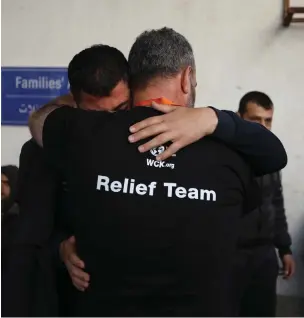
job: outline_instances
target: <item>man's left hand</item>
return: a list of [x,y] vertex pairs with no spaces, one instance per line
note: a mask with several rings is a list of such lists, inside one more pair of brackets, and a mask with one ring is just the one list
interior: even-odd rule
[[292,255],[288,254],[287,254],[282,257],[282,260],[284,272],[283,278],[285,279],[289,279],[290,278],[294,275],[295,271],[295,262]]

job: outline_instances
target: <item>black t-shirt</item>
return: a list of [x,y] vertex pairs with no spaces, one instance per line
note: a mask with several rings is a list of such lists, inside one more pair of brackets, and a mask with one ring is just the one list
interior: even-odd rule
[[143,107],[115,113],[97,112],[63,107],[49,114],[44,126],[43,137],[44,149],[52,162],[61,169],[68,186],[69,222],[76,237],[77,251],[86,264],[86,269],[91,275],[90,286],[85,293],[78,293],[75,303],[77,315],[100,316],[184,316],[233,315],[230,300],[232,258],[236,250],[239,219],[244,210],[253,208],[258,202],[246,200],[248,189],[251,185],[251,171],[239,155],[219,142],[206,138],[187,147],[164,162],[156,162],[156,155],[164,150],[164,146],[142,154],[137,150],[138,144],[130,144],[127,139],[130,125],[150,116],[158,114],[155,110]]

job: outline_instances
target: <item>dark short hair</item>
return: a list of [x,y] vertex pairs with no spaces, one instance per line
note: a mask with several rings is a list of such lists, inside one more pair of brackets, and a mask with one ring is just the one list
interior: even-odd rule
[[85,49],[75,55],[69,64],[68,69],[68,77],[70,84],[70,89],[76,102],[79,102],[81,91],[97,97],[109,96],[111,92],[121,80],[127,82],[129,78],[129,74],[128,63],[122,52],[115,48],[107,45],[96,45]]
[[160,77],[169,78],[177,74],[186,67],[190,66],[195,69],[195,62],[192,47],[185,37],[172,29],[164,27],[164,28],[156,30],[145,31],[137,38],[130,51],[128,60],[130,69],[130,84],[132,89],[145,88],[148,84],[150,80],[156,77]]
[[256,104],[262,107],[267,110],[272,109],[273,107],[273,103],[269,96],[266,94],[262,92],[256,91],[253,91],[246,93],[240,100],[238,112],[242,115],[247,112],[247,106],[249,102],[255,103]]

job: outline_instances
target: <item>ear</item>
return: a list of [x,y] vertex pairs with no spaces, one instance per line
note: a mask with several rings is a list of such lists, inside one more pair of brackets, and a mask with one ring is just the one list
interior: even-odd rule
[[189,65],[186,69],[184,69],[181,75],[181,88],[184,94],[188,94],[191,93],[191,83],[192,69]]

